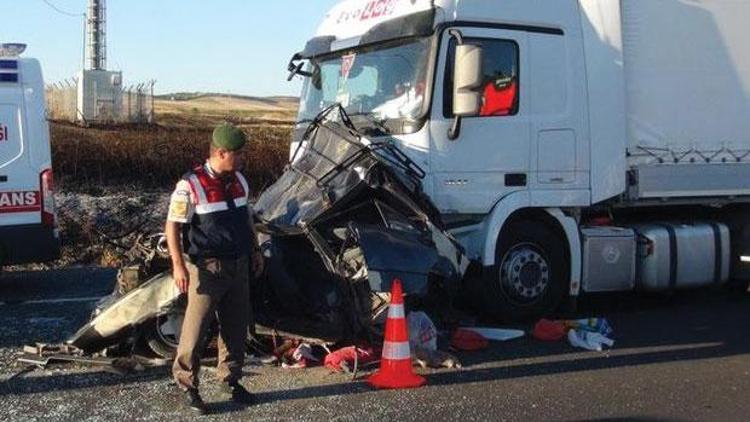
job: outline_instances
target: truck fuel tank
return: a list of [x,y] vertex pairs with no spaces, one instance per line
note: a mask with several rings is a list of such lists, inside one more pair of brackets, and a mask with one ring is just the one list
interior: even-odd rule
[[639,235],[637,261],[638,265],[637,278],[637,288],[649,291],[661,291],[682,288],[691,288],[724,283],[729,280],[730,264],[730,238],[728,226],[720,223],[709,223],[677,224],[664,222],[632,226]]

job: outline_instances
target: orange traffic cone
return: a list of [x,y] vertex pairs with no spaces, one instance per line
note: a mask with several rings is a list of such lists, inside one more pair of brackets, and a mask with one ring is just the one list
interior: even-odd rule
[[408,331],[403,298],[402,282],[396,278],[393,282],[391,293],[391,302],[388,313],[380,370],[368,378],[368,383],[377,388],[388,389],[400,389],[421,387],[426,383],[426,379],[413,373]]

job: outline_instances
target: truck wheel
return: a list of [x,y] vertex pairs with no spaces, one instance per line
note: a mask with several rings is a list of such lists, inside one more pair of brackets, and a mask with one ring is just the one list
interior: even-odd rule
[[561,237],[542,222],[522,221],[515,223],[502,233],[496,249],[496,264],[488,269],[484,277],[484,307],[488,314],[495,318],[512,321],[527,320],[541,317],[557,308],[564,296],[568,285],[569,265],[566,258],[566,246]]

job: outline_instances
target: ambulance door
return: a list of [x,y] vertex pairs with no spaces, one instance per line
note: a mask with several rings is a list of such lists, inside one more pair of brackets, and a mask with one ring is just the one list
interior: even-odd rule
[[26,127],[24,96],[24,92],[21,84],[18,60],[0,58],[0,226],[40,224],[41,220],[41,207],[40,174],[32,165],[29,152],[30,146],[26,135],[28,131]]

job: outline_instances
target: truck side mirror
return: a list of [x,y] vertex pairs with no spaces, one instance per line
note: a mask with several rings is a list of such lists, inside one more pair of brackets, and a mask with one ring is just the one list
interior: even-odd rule
[[463,34],[458,29],[450,29],[448,34],[456,40],[454,67],[452,110],[454,115],[454,121],[448,132],[448,138],[455,141],[460,134],[461,122],[462,118],[479,114],[481,107],[481,94],[478,90],[482,83],[482,77],[483,49],[477,45],[465,44]]
[[453,114],[456,116],[465,117],[477,115],[481,108],[481,94],[478,90],[482,83],[482,60],[483,52],[481,46],[466,44],[456,46],[454,69],[453,104]]

